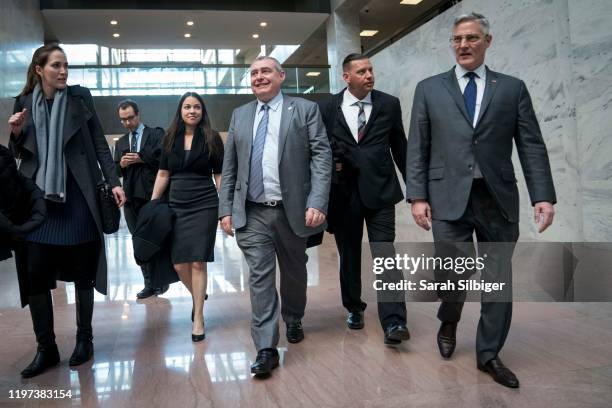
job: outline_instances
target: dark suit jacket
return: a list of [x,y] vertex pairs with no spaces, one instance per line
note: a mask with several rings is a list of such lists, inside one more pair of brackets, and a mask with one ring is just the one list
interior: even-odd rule
[[[109,184],[113,187],[121,185],[117,176],[111,153],[100,122],[95,110],[92,96],[88,89],[80,86],[68,86],[68,106],[64,126],[64,149],[65,161],[76,181],[79,188],[83,194],[96,224],[101,245],[100,249],[96,274],[96,289],[103,294],[107,294],[106,259],[104,245],[104,239],[96,186],[101,178],[100,169]],[[22,159],[20,170],[25,177],[34,178],[38,167],[36,132],[31,113],[29,114],[21,135],[10,135],[10,146],[15,156]],[[26,108],[32,112],[32,93],[17,97],[14,107],[14,113]],[[17,259],[18,268],[28,266],[23,262]]]
[[138,198],[144,200],[150,200],[156,176],[158,169],[162,146],[162,140],[164,136],[164,130],[160,127],[152,128],[145,125],[141,139],[139,156],[145,163],[133,164],[125,168],[121,168],[119,163],[124,152],[130,152],[129,132],[122,136],[115,144],[114,160],[117,166],[118,173],[122,175],[125,193],[128,201]]
[[532,204],[540,201],[557,202],[547,152],[526,86],[523,81],[513,77],[487,70],[485,90],[476,127],[470,122],[454,69],[423,80],[416,87],[409,131],[407,174],[407,197],[409,201],[413,199],[427,199],[431,206],[433,219],[453,221],[461,217],[467,205],[473,180],[473,165],[477,163],[494,198],[509,221],[519,222],[519,196],[512,161],[513,139],[516,145]]
[[334,162],[343,164],[342,172],[336,172],[334,167],[334,174],[331,191],[329,218],[330,228],[333,232],[334,211],[341,211],[346,205],[340,192],[346,185],[354,185],[355,179],[363,205],[371,209],[379,209],[395,204],[404,198],[393,162],[397,165],[404,179],[406,166],[406,138],[402,122],[401,106],[398,98],[376,90],[371,91],[372,110],[366,126],[365,134],[359,143],[354,139],[342,111],[343,91],[320,102],[320,108],[333,152]]

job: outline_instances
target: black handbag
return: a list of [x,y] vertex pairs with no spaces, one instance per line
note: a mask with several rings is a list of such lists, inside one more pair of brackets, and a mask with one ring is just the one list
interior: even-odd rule
[[100,207],[100,213],[102,224],[102,229],[105,234],[112,234],[118,231],[120,222],[120,210],[113,195],[111,186],[105,180],[100,180],[97,185],[98,200]]

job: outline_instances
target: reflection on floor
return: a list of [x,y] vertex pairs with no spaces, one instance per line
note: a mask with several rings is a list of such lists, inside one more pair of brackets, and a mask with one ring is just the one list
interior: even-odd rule
[[[397,349],[384,347],[374,304],[366,310],[366,329],[353,332],[345,327],[345,312],[340,304],[335,247],[331,237],[327,235],[322,246],[309,251],[309,281],[308,304],[304,325],[307,339],[298,345],[288,344],[281,333],[281,367],[267,380],[252,379],[248,369],[255,356],[249,330],[250,308],[248,292],[248,271],[234,240],[218,233],[214,264],[209,264],[209,299],[205,306],[207,340],[198,344],[191,343],[190,299],[187,291],[177,283],[165,295],[136,302],[135,295],[142,287],[141,273],[133,261],[130,237],[124,229],[108,238],[109,296],[97,295],[94,316],[95,360],[76,369],[69,369],[67,360],[74,345],[75,321],[73,286],[61,284],[54,293],[56,334],[62,360],[59,366],[34,379],[22,380],[18,372],[29,363],[36,350],[28,309],[20,309],[13,261],[0,262],[0,330],[3,334],[0,354],[0,406],[164,407],[168,406],[255,407],[378,407],[435,406],[608,407],[612,398],[612,304],[515,303],[513,325],[502,355],[504,362],[515,371],[521,381],[520,390],[510,390],[494,383],[475,368],[474,349],[478,304],[467,304],[458,333],[458,347],[452,360],[444,361],[439,357],[434,338],[438,327],[435,303],[408,303],[408,312],[412,339]],[[49,400],[35,399],[10,399],[12,390],[70,390],[71,398]]]

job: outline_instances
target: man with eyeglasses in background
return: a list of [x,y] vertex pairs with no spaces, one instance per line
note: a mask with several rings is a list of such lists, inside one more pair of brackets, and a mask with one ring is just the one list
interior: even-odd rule
[[[483,15],[472,13],[458,17],[454,22],[451,43],[458,64],[449,71],[423,80],[416,87],[409,130],[406,177],[407,183],[406,196],[411,205],[413,218],[417,224],[426,230],[432,229],[437,252],[450,244],[465,243],[473,248],[473,235],[475,231],[480,257],[490,249],[497,256],[486,263],[481,277],[487,281],[505,281],[511,289],[511,262],[512,251],[519,235],[519,196],[512,161],[513,139],[516,145],[540,233],[552,224],[556,198],[547,151],[525,83],[519,79],[491,71],[484,63],[486,51],[492,43],[488,21]],[[519,387],[519,380],[501,361],[498,355],[503,346],[510,327],[512,313],[511,290],[501,299],[482,296],[476,343],[477,367],[502,385],[513,388]],[[465,292],[439,293],[442,301],[438,313],[441,324],[437,337],[440,354],[447,359],[452,356],[456,343],[456,330],[465,298]],[[498,251],[499,243],[505,243],[506,251]],[[440,280],[439,270],[435,280]]]
[[[158,168],[164,131],[161,127],[152,128],[145,125],[140,121],[138,104],[131,100],[125,100],[119,103],[117,110],[121,124],[129,131],[115,143],[114,158],[117,165],[118,171],[123,178],[123,183],[127,201],[124,207],[124,214],[129,231],[133,233],[137,223],[138,214],[143,205],[150,201]],[[152,287],[151,278],[146,266],[141,266],[145,287],[137,295],[137,299],[144,299],[154,295],[161,295],[167,290],[168,286],[157,288]]]

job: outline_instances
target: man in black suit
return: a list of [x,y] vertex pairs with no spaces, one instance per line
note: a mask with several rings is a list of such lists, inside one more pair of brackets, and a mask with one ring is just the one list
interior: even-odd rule
[[[373,68],[368,58],[360,54],[349,54],[343,62],[343,77],[348,87],[319,105],[333,152],[335,166],[332,178],[329,209],[329,231],[334,233],[340,260],[340,280],[343,306],[348,310],[347,326],[351,329],[360,329],[364,327],[363,312],[367,305],[361,298],[361,250],[364,220],[366,225],[373,256],[394,256],[395,224],[395,205],[404,198],[395,170],[394,161],[405,180],[406,150],[406,138],[403,127],[400,103],[396,97],[374,90],[374,77]],[[383,330],[385,344],[396,345],[409,338],[406,322],[405,302],[403,297],[394,301],[378,301],[378,313]]]
[[[458,64],[449,71],[426,79],[418,84],[415,91],[409,134],[407,164],[407,198],[412,204],[412,214],[417,224],[427,230],[432,227],[437,251],[451,244],[472,243],[475,231],[480,255],[497,247],[489,243],[509,243],[506,253],[496,253],[497,259],[484,268],[482,278],[488,281],[504,281],[511,286],[511,253],[519,234],[519,196],[511,157],[514,139],[526,181],[535,217],[541,233],[552,223],[556,198],[547,152],[526,86],[522,80],[492,71],[484,65],[485,54],[492,41],[487,19],[479,14],[473,13],[458,17],[454,23],[451,41]],[[506,301],[487,301],[483,295],[476,345],[477,368],[488,373],[500,384],[514,388],[519,386],[518,378],[497,357],[509,331],[512,313],[511,297]],[[465,294],[456,293],[448,297],[443,296],[438,314],[441,324],[437,338],[440,354],[449,359],[455,349],[457,324],[460,318]]]
[[[140,208],[150,200],[158,168],[164,130],[160,127],[152,128],[140,123],[139,108],[133,100],[124,100],[118,106],[118,113],[121,123],[129,131],[115,143],[114,159],[119,172],[123,178],[123,182],[127,200],[123,210],[129,231],[133,233],[137,223],[137,219]],[[168,286],[157,288],[152,287],[151,279],[146,267],[142,266],[145,288],[137,294],[138,300],[161,294],[167,290]]]

